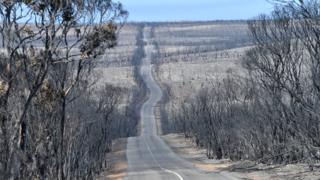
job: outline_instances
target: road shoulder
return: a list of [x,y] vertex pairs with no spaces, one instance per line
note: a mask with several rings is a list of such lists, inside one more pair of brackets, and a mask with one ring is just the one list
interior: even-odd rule
[[128,168],[126,152],[127,147],[127,138],[122,138],[120,139],[114,140],[113,144],[112,151],[106,155],[106,164],[108,165],[105,170],[100,176],[95,179],[100,180],[123,180],[127,175],[127,168]]
[[229,175],[236,178],[241,179],[263,180],[267,180],[271,179],[280,180],[294,179],[319,180],[320,174],[320,169],[316,169],[311,172],[306,164],[282,165],[269,165],[255,164],[249,161],[236,162],[232,162],[228,160],[209,160],[206,156],[206,151],[203,149],[197,147],[191,140],[185,139],[182,134],[169,134],[162,137],[165,142],[170,146],[172,150],[183,158],[193,163],[194,167],[202,171],[220,173],[225,175]]

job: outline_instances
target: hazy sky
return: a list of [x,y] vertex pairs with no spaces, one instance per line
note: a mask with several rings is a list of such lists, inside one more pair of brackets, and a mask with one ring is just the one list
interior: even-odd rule
[[206,20],[229,19],[246,19],[251,18],[261,13],[270,12],[272,8],[271,4],[264,0],[119,0],[130,13],[129,21],[168,21],[191,20]]

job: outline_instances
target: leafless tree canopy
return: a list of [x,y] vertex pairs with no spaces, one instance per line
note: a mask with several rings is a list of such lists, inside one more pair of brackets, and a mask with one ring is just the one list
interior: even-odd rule
[[307,162],[311,165],[320,159],[320,123],[319,119],[320,85],[320,23],[319,19],[320,2],[316,0],[306,0],[304,1],[278,1],[271,15],[262,15],[255,19],[248,21],[251,36],[255,46],[245,56],[242,63],[247,71],[247,76],[243,78],[232,74],[223,80],[217,80],[211,88],[205,89],[198,93],[198,96],[190,100],[184,101],[178,109],[173,111],[174,126],[178,132],[183,132],[185,136],[193,139],[198,145],[207,149],[208,158],[230,158],[234,160],[247,159],[265,163],[282,163]]
[[0,0],[0,32],[1,36],[0,75],[0,179],[90,179],[105,166],[103,157],[110,148],[112,138],[126,136],[125,132],[111,131],[111,127],[118,127],[127,122],[127,117],[116,109],[120,101],[122,89],[107,85],[102,89],[98,89],[95,85],[95,77],[91,75],[95,62],[107,49],[116,45],[117,32],[127,16],[120,3],[115,3],[110,0],[70,0],[66,1],[52,0]]

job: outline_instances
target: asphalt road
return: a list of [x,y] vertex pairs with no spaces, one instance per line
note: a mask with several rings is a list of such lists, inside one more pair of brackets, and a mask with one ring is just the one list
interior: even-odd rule
[[143,105],[141,111],[141,135],[138,137],[133,137],[128,139],[127,150],[128,170],[126,179],[133,180],[192,180],[196,179],[203,180],[213,180],[236,179],[225,174],[219,173],[208,173],[195,169],[192,163],[185,160],[175,154],[161,138],[161,137],[157,135],[157,130],[154,112],[154,108],[159,100],[161,99],[162,91],[154,79],[151,72],[151,53],[154,47],[148,43],[148,37],[149,33],[146,29],[143,36],[146,43],[145,50],[147,56],[143,59],[143,63],[140,72],[149,90],[149,98]]

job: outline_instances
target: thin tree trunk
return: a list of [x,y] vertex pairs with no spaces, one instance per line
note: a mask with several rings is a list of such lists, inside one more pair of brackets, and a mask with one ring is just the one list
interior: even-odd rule
[[63,94],[62,99],[62,109],[61,113],[60,128],[60,157],[59,168],[59,172],[60,180],[64,180],[65,179],[64,170],[64,138],[65,122],[66,104],[66,98]]

